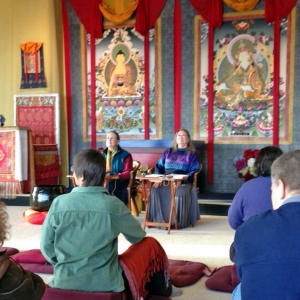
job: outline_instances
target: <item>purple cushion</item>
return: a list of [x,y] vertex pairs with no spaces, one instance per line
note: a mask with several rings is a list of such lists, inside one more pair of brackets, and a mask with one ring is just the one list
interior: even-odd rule
[[[208,267],[205,264],[197,262],[178,260],[169,260],[169,269],[172,280],[172,284],[178,287],[182,287],[191,285],[198,281],[203,275],[203,270]],[[31,250],[24,251],[12,256],[14,260],[21,264],[24,269],[37,273],[53,274],[53,267],[44,257],[39,249],[33,249]],[[53,297],[56,297],[56,293],[61,294],[68,293],[60,298],[52,298],[53,299],[91,299],[91,300],[95,298],[79,298],[84,296],[82,295],[78,298],[68,298],[70,293],[82,293],[84,292],[72,291],[68,291],[56,289],[49,288],[49,291],[47,291],[46,295],[51,294],[51,297],[43,299],[50,299]],[[119,297],[121,293],[100,293],[103,297],[107,296],[103,294],[115,295],[112,297]],[[122,298],[102,298],[105,299],[124,299]],[[96,295],[98,293],[87,293],[90,294]]]
[[29,250],[18,253],[12,256],[13,259],[17,262],[26,270],[36,273],[53,274],[53,266],[48,262],[47,261],[39,249],[31,249],[33,250]]
[[107,300],[126,300],[126,293],[106,292],[89,292],[77,291],[65,290],[47,287],[43,296],[42,300],[79,300],[85,299],[86,300],[100,300],[98,299]]
[[13,259],[18,262],[21,263],[32,263],[45,264],[49,263],[47,261],[39,249],[31,249],[33,250],[28,250],[20,252],[15,255],[13,255]]
[[230,265],[228,266],[224,266],[216,270],[205,282],[205,284],[208,289],[225,292],[232,293],[235,288],[240,282],[237,276],[236,271],[236,266],[234,265]]
[[26,270],[28,270],[34,273],[51,274],[55,273],[54,272],[53,266],[51,264],[47,264],[31,263],[18,263]]
[[0,247],[0,252],[2,252],[6,250],[6,255],[11,256],[15,254],[19,253],[19,250],[15,248],[9,247]]
[[206,265],[202,263],[189,261],[179,260],[169,260],[169,267],[170,275],[172,280],[172,284],[177,287],[183,287],[191,285],[195,283],[204,275],[203,270],[208,267]]
[[[100,300],[98,299],[105,300],[125,300],[129,298],[127,296],[126,298],[126,293],[122,292],[123,293],[107,292],[88,292],[78,291],[64,290],[53,288],[49,288],[51,287],[47,286],[44,294],[42,300],[82,300],[82,299],[87,300]],[[148,295],[146,300],[171,300],[171,298],[161,296],[153,295]]]

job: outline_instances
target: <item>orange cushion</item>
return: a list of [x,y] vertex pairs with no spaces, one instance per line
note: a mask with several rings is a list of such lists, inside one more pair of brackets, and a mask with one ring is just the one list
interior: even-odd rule
[[30,208],[23,212],[23,217],[25,221],[31,223],[31,224],[42,225],[44,221],[47,214],[47,211],[43,211],[41,212],[34,210]]

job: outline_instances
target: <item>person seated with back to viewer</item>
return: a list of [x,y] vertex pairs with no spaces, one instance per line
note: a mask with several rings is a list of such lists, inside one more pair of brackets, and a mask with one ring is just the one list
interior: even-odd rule
[[235,254],[234,261],[237,266],[238,277],[241,281],[232,294],[232,299],[253,300],[277,300],[289,299],[293,300],[300,299],[300,278],[299,274],[300,264],[300,164],[300,150],[295,150],[286,153],[276,159],[271,168],[272,192],[272,202],[273,210],[269,210],[257,216],[253,216],[240,226],[236,231],[234,241]]
[[[194,147],[191,141],[189,132],[185,129],[179,129],[175,134],[172,147],[166,150],[156,164],[154,173],[159,174],[187,174],[189,179],[181,181],[176,190],[175,201],[176,211],[178,222],[178,227],[181,228],[187,227],[194,224],[200,219],[200,215],[197,192],[193,185],[194,175],[200,168],[200,163]],[[171,202],[171,192],[170,187],[166,184],[156,182],[151,188],[148,211],[149,215],[149,220],[153,222],[160,222],[164,223],[168,222]],[[174,224],[174,220],[172,220],[172,224]]]
[[132,162],[132,157],[130,153],[123,149],[119,146],[120,140],[119,134],[115,131],[110,131],[107,135],[106,140],[106,144],[107,148],[102,153],[106,159],[106,172],[111,174],[117,175],[119,179],[111,179],[107,181],[106,187],[110,194],[114,195],[122,201],[127,206],[128,200],[127,187],[129,183],[130,179],[130,173],[133,169]]
[[[138,221],[133,217],[127,207],[117,198],[108,194],[107,189],[103,187],[105,175],[105,158],[98,150],[88,149],[75,154],[73,165],[74,176],[77,186],[68,194],[61,195],[54,199],[42,227],[41,236],[41,251],[45,257],[54,267],[54,276],[48,286],[62,289],[97,292],[106,291],[119,292],[130,291],[129,285],[139,288],[140,296],[143,296],[144,288],[153,294],[169,296],[173,293],[179,295],[180,291],[172,286],[168,277],[168,259],[162,247],[154,238],[148,237]],[[118,237],[120,233],[132,244],[125,253],[118,256]],[[134,276],[135,284],[131,285],[133,277],[127,274],[131,271]],[[131,289],[131,293],[137,291]]]
[[271,197],[271,179],[270,175],[271,171],[271,167],[273,163],[279,156],[283,154],[282,150],[280,148],[273,146],[268,146],[261,149],[258,156],[255,161],[254,168],[257,178],[254,178],[244,183],[235,195],[231,205],[228,211],[228,220],[230,225],[233,229],[237,229],[240,225],[252,216],[266,211],[272,208]]
[[[6,250],[1,252],[0,253],[0,299],[5,300],[17,299],[28,300],[38,300],[42,299],[45,289],[45,283],[41,277],[27,270],[25,270],[18,264],[11,259],[5,254]],[[8,216],[5,205],[4,203],[0,201],[0,246],[2,246],[5,240],[8,238],[9,232]]]

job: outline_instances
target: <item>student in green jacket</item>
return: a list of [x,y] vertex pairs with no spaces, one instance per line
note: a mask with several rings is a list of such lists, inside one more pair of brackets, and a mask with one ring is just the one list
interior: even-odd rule
[[[146,234],[139,223],[127,208],[117,197],[109,195],[107,189],[103,185],[106,170],[105,166],[106,162],[104,156],[96,150],[89,149],[78,152],[74,158],[73,169],[77,186],[68,194],[58,196],[53,202],[42,227],[41,240],[41,250],[45,257],[54,267],[54,276],[48,286],[62,289],[88,291],[106,291],[121,292],[128,288],[128,281],[119,262],[118,251],[118,237],[121,232],[131,244],[141,243],[146,239],[151,239],[150,244],[154,245],[154,249],[162,248],[154,238],[144,238]],[[155,276],[161,279],[160,284],[150,288],[150,293],[170,296],[172,292],[172,285],[168,282],[167,267],[163,270],[154,269]],[[132,256],[133,263],[138,255]],[[167,258],[164,252],[163,256]]]

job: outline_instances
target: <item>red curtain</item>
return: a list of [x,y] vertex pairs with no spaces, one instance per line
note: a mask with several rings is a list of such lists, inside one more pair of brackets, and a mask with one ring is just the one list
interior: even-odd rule
[[275,146],[279,146],[279,89],[280,79],[279,81],[280,73],[280,22],[279,11],[277,10],[275,11],[274,32],[274,66],[273,73],[274,79],[273,100],[273,145]]
[[297,0],[265,0],[265,19],[267,23],[274,22],[274,72],[273,70],[274,76],[273,105],[273,145],[278,147],[279,143],[279,101],[280,63],[280,20],[288,15],[296,4]]
[[149,140],[149,34],[149,30],[154,27],[155,23],[159,16],[167,0],[140,0],[137,8],[136,15],[135,27],[136,31],[142,34],[145,38],[144,43],[144,80],[145,84],[144,95],[144,138]]
[[180,0],[175,0],[174,9],[174,23],[173,27],[174,35],[173,33],[174,39],[174,133],[181,128],[181,91],[182,79],[181,75],[182,53],[182,22],[181,13]]
[[91,148],[96,148],[96,117],[95,113],[96,109],[95,88],[95,38],[102,38],[102,15],[99,6],[102,0],[69,0],[70,3],[84,27],[87,32],[91,35],[91,45],[90,43],[91,51],[91,112]]
[[281,19],[285,17],[289,14],[296,4],[298,0],[265,0],[265,19],[267,23],[275,22],[276,10],[279,14],[279,19]]
[[69,0],[69,2],[73,8],[81,22],[85,28],[87,32],[91,34],[93,33],[95,38],[101,38],[102,36],[102,15],[99,8],[100,3],[102,3],[102,0]]
[[208,153],[207,158],[208,156],[208,183],[213,185],[214,179],[214,120],[213,116],[214,108],[213,79],[214,49],[214,29],[211,23],[209,23],[208,38],[208,81],[209,79],[208,86],[208,147],[207,149]]
[[144,136],[145,140],[148,140],[150,136],[149,133],[149,34],[147,31],[144,36],[144,86],[144,122],[143,126],[144,132]]
[[218,28],[222,25],[223,19],[223,0],[189,0],[190,3],[194,8],[197,12],[197,13],[201,15],[205,21],[211,24],[213,28]]
[[208,76],[209,80],[208,109],[208,143],[207,147],[208,153],[208,183],[213,185],[214,171],[214,133],[213,129],[214,125],[213,114],[213,58],[214,44],[213,42],[214,36],[213,32],[214,28],[218,28],[222,25],[223,19],[223,0],[189,0],[191,4],[197,12],[197,13],[201,15],[205,21],[209,23],[208,48]]
[[137,8],[136,15],[135,27],[136,31],[137,31],[143,35],[145,35],[155,24],[166,2],[166,0],[140,0]]
[[91,80],[91,148],[96,149],[96,89],[95,82],[96,84],[95,64],[95,37],[93,31],[90,36],[90,60]]

